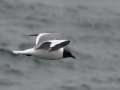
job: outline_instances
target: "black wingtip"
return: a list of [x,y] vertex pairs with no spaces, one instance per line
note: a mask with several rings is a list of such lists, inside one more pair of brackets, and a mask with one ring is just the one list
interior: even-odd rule
[[70,40],[67,40],[58,44],[53,47],[51,47],[49,51],[52,52],[50,51],[54,51],[66,46],[67,45],[70,43]]
[[67,39],[66,44],[68,44],[72,41],[68,40]]
[[30,34],[28,35],[23,35],[26,36],[38,36],[38,34]]

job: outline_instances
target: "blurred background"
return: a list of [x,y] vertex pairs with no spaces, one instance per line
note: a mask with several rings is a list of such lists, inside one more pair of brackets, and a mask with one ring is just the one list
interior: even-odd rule
[[[0,0],[0,90],[120,90],[120,31],[120,0]],[[10,50],[15,49],[25,49],[33,46],[34,38],[28,38],[23,35],[34,33],[40,33],[42,32],[57,32],[62,33],[69,37],[72,41],[71,46],[73,50],[77,52],[76,55],[77,59],[75,61],[71,58],[53,61],[33,57],[21,56],[15,56],[11,54]]]

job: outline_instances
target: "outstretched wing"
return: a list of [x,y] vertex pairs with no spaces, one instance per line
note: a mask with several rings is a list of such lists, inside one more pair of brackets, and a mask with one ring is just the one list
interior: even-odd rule
[[59,33],[40,33],[36,38],[36,45],[39,44],[40,44],[46,41],[51,40],[58,40],[63,39],[63,36]]
[[41,44],[45,41],[52,40],[58,40],[56,39],[60,40],[64,38],[65,40],[65,37],[59,33],[41,33],[37,34],[33,34],[25,35],[26,36],[36,36],[35,44],[38,45],[36,44]]
[[49,50],[51,42],[45,42],[40,45],[40,46],[37,45],[33,48],[37,49],[40,49]]
[[47,41],[45,40],[44,40],[46,36],[47,36],[51,33],[42,33],[38,34],[38,36],[36,38],[36,42],[35,43],[36,45],[40,43],[41,42],[42,44],[43,41]]
[[71,42],[68,40],[50,40],[48,41],[47,41],[43,43],[39,46],[37,45],[38,46],[34,48],[36,49],[42,49],[50,51],[54,51],[66,46]]
[[36,34],[26,35],[29,36],[37,36],[36,39],[34,48],[37,49],[44,49],[48,50],[49,49],[51,51],[53,51],[65,46],[69,44],[71,42],[69,40],[65,40],[68,38],[66,37],[62,34],[58,33],[38,33],[40,34]]
[[66,46],[67,45],[71,42],[68,40],[49,40],[52,42],[50,47],[49,51],[54,51]]
[[66,38],[59,33],[40,33],[36,38],[36,42],[35,47],[40,47],[44,42],[48,42],[50,40],[62,40]]

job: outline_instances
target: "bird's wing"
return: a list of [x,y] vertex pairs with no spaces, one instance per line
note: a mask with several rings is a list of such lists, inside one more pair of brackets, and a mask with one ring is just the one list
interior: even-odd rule
[[59,40],[63,39],[63,36],[59,33],[40,33],[36,38],[36,45],[39,44],[40,44],[46,41],[51,40]]
[[40,33],[36,38],[36,42],[35,47],[37,47],[41,46],[41,44],[45,43],[43,42],[48,42],[50,40],[62,40],[66,38],[59,33]]
[[42,49],[50,51],[54,51],[66,46],[71,42],[68,40],[51,40],[43,42],[40,46],[36,45],[35,48],[36,49]]
[[[36,36],[35,45],[36,43],[36,45],[44,42],[45,41],[51,40],[55,40],[59,39],[57,40],[63,39],[63,35],[59,33],[38,33],[40,34],[35,34],[23,35],[26,36]],[[64,38],[65,40],[65,37]]]
[[40,49],[40,48],[44,49],[48,49],[49,47],[49,51],[51,48],[51,51],[54,50],[60,49],[59,48],[67,45],[67,43],[68,45],[70,41],[66,39],[68,38],[63,35],[64,34],[58,33],[40,33],[38,34],[31,34],[26,36],[37,36],[35,41],[35,45],[34,48],[36,49]]
[[48,42],[44,42],[39,46],[37,45],[33,48],[37,49],[40,49],[49,50],[51,42],[47,41]]
[[45,41],[47,40],[44,40],[46,36],[47,36],[51,33],[39,33],[36,38],[35,44],[37,45],[37,44],[41,42]]
[[48,50],[51,51],[57,50],[68,45],[70,42],[69,40],[49,40],[52,42],[50,46],[51,48]]

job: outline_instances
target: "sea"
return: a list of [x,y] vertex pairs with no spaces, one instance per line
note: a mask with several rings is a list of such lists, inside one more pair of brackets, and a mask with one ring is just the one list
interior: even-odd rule
[[[120,0],[0,0],[0,90],[120,90]],[[35,37],[30,37],[24,36],[30,34],[43,33],[45,32],[52,32],[61,33],[67,37],[71,42],[69,45],[73,54],[75,55],[76,59],[68,58],[57,60],[48,60],[32,56],[18,55],[14,55],[11,50],[22,50],[30,48],[34,46]]]

